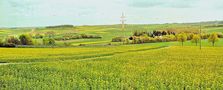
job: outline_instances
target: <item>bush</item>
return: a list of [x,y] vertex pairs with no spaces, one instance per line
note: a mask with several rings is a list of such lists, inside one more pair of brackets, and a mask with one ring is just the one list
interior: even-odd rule
[[18,45],[20,44],[20,42],[18,38],[14,36],[9,36],[6,38],[6,42],[4,43],[8,43]]
[[219,38],[223,38],[223,34],[221,33],[217,33]]
[[202,33],[201,36],[202,39],[208,39],[210,35],[211,34],[208,34]]
[[55,40],[60,40],[58,41],[65,40],[69,40],[76,39],[80,39],[84,38],[88,39],[92,38],[93,39],[99,39],[103,37],[96,35],[89,35],[85,34],[77,35],[78,34],[73,35],[69,34],[71,35],[65,35],[61,37],[56,37]]
[[167,42],[172,41],[176,41],[176,36],[174,35],[167,35],[163,36],[163,41]]
[[3,39],[0,39],[0,47],[3,47],[4,45]]
[[156,36],[153,38],[154,37],[149,37],[146,35],[138,37],[137,36],[133,36],[128,39],[132,40],[133,45],[134,44],[144,43],[148,43],[163,42],[176,41],[176,37],[173,35],[158,36]]
[[141,36],[145,34],[150,35],[150,32],[144,31],[134,31],[133,34],[133,36]]
[[55,45],[55,40],[52,38],[44,38],[43,41],[43,45]]
[[123,44],[129,44],[130,42],[128,38],[125,38],[123,42]]
[[121,42],[125,41],[126,38],[124,37],[114,37],[116,38],[112,38],[112,42]]
[[42,39],[44,36],[44,34],[43,34],[38,33],[34,35],[33,38],[38,39]]
[[19,36],[20,41],[22,45],[33,45],[33,41],[30,35],[28,34],[23,34]]
[[100,36],[92,35],[82,34],[81,33],[81,38],[103,38]]
[[192,33],[186,33],[187,37],[187,40],[191,40],[192,39],[194,34]]
[[53,38],[49,38],[51,39],[48,39],[48,44],[51,45],[55,45],[55,40]]

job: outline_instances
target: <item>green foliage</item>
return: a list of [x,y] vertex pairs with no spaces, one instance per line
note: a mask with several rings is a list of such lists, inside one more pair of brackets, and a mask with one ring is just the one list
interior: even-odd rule
[[36,33],[33,37],[33,38],[38,39],[40,39],[44,38],[45,35],[44,34]]
[[44,38],[43,41],[43,45],[55,45],[55,40],[52,38]]
[[216,45],[215,44],[219,39],[218,34],[217,33],[213,33],[209,36],[208,41],[212,43],[212,46]]
[[197,46],[200,40],[200,35],[194,34],[191,41],[192,43],[196,43],[196,47]]
[[55,40],[53,38],[49,38],[48,41],[49,45],[55,45]]
[[3,38],[2,40],[0,37],[0,46],[1,48],[4,44]]
[[130,44],[130,42],[128,38],[125,38],[123,42],[123,44]]
[[113,39],[112,37],[112,42],[124,42],[126,39],[126,37],[114,37]]
[[162,37],[163,41],[166,42],[172,41],[176,41],[176,36],[172,34],[170,35],[166,35]]
[[172,35],[168,35],[160,36],[150,37],[145,34],[142,36],[138,36],[140,37],[134,36],[130,37],[130,41],[131,39],[133,44],[148,43],[163,42],[165,42],[176,41],[176,37],[175,36],[171,34]]
[[14,36],[8,36],[5,41],[7,41],[5,43],[17,45],[21,44],[20,43],[20,42],[18,38]]
[[33,45],[33,41],[31,36],[28,34],[23,34],[19,36],[20,41],[22,45]]
[[184,33],[179,34],[177,36],[177,40],[182,43],[182,47],[183,45],[183,44],[186,40],[187,42],[187,35]]
[[55,40],[61,41],[64,40],[69,40],[82,39],[101,39],[102,37],[98,35],[82,34],[76,34],[70,33],[72,34],[66,34],[61,36],[55,37]]

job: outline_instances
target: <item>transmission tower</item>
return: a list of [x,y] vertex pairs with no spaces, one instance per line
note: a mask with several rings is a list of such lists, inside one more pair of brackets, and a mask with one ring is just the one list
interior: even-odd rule
[[125,13],[122,13],[121,20],[122,27],[122,31],[124,31],[125,27],[125,20],[126,22],[125,18],[126,18],[124,14]]

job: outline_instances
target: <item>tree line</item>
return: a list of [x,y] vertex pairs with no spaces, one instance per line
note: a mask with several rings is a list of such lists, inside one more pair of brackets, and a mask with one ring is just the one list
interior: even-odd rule
[[134,44],[149,43],[164,42],[179,41],[183,47],[185,41],[186,42],[190,40],[191,42],[196,44],[196,46],[197,46],[201,39],[208,39],[208,41],[212,43],[212,46],[215,46],[215,43],[220,39],[218,38],[223,38],[223,34],[221,33],[211,33],[213,34],[205,33],[201,33],[201,34],[197,32],[192,32],[186,31],[188,32],[182,32],[166,31],[154,31],[150,32],[146,31],[137,31],[133,32],[133,35],[128,38],[124,37],[114,37],[112,40],[112,42],[122,42],[126,44]]
[[[36,45],[37,41],[36,43],[34,39],[33,38],[35,37],[30,34],[22,34],[18,36],[12,36],[14,35],[9,36],[4,39],[0,39],[0,47],[15,47],[19,45],[25,46],[30,45]],[[55,45],[55,40],[52,38],[42,38],[42,44],[45,45]]]

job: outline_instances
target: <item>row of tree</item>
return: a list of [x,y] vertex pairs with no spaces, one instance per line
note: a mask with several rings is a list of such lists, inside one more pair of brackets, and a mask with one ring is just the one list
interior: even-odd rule
[[0,47],[15,47],[17,45],[33,45],[34,44],[32,38],[29,34],[23,34],[18,37],[14,36],[8,36],[7,38],[3,39],[0,40]]
[[[9,36],[4,39],[0,39],[0,47],[14,47],[18,45],[26,46],[29,45],[35,45],[36,43],[32,36],[29,34],[22,34],[17,37],[18,36]],[[45,38],[41,39],[43,40],[43,45],[55,45],[55,40],[52,38]]]
[[146,35],[150,37],[162,36],[167,35],[175,35],[176,33],[177,32],[166,30],[168,31],[157,31],[155,30],[151,32],[149,31],[135,31],[133,32],[133,36],[139,36]]
[[195,32],[182,32],[178,33],[162,31],[154,31],[149,34],[147,33],[149,32],[141,32],[137,31],[139,32],[134,32],[132,36],[127,39],[125,38],[127,37],[116,37],[111,40],[114,42],[122,42],[126,44],[132,43],[133,44],[148,43],[165,42],[177,41],[181,42],[182,46],[184,45],[184,42],[189,41],[189,40],[197,45],[200,43],[201,39],[208,39],[208,41],[212,43],[213,46],[215,46],[215,43],[220,39],[218,38],[223,38],[223,34],[219,33],[211,33],[213,34],[205,33],[199,34]]
[[[219,42],[219,35],[217,33],[213,33],[211,34],[210,34],[208,38],[208,42],[211,42],[213,47],[214,45],[215,47],[215,44],[218,40]],[[187,33],[182,33],[177,35],[177,40],[182,43],[182,47],[184,44],[184,42],[188,40],[188,38],[186,34]],[[191,40],[192,43],[196,43],[197,46],[198,44],[202,38],[200,35],[196,34],[194,34]]]

